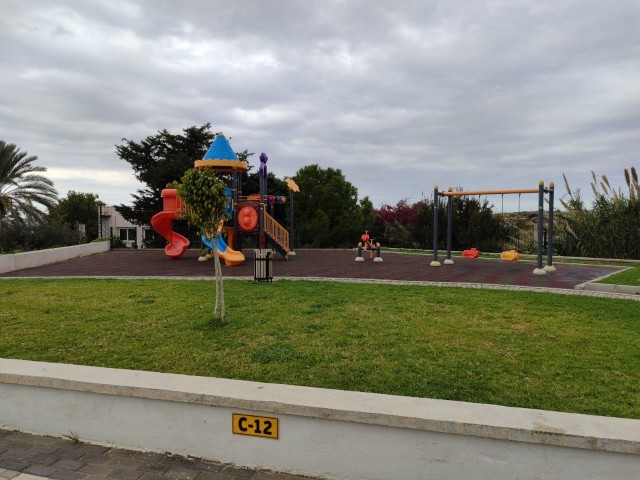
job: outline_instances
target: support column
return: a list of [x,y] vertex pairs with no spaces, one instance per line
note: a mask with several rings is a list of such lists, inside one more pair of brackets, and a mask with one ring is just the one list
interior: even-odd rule
[[293,190],[290,190],[289,198],[290,200],[290,210],[289,233],[289,250],[288,256],[294,256],[297,254],[294,250],[295,241],[294,236],[294,194]]
[[239,180],[240,172],[237,170],[233,170],[232,175],[232,204],[231,213],[234,231],[233,240],[231,247],[235,250],[239,250],[239,236],[237,216],[238,195],[239,184]]
[[542,265],[543,245],[543,234],[544,212],[544,181],[540,181],[539,184],[538,201],[538,214],[537,237],[537,266],[533,272],[536,275],[545,275],[546,272]]
[[439,194],[438,187],[439,186],[435,185],[434,190],[434,197],[433,201],[434,209],[433,239],[433,259],[430,264],[431,267],[439,267],[442,265],[438,260],[438,220],[439,198]]
[[258,249],[266,249],[266,241],[264,229],[265,198],[266,194],[267,168],[266,164],[269,157],[263,152],[260,156],[259,181],[259,197],[260,197],[258,209],[259,217],[259,230]]
[[554,182],[550,182],[548,190],[549,197],[548,230],[548,241],[547,264],[544,268],[547,273],[552,273],[556,271],[556,268],[553,264],[553,251],[554,229]]
[[[449,196],[447,199],[447,255],[444,264],[447,265],[454,264],[454,262],[451,257],[452,257],[452,219],[453,201],[453,197]],[[452,191],[452,187],[448,187],[448,192]]]

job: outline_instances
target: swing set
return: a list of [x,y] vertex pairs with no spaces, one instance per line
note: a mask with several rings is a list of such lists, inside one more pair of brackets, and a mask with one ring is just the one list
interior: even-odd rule
[[[448,265],[455,264],[451,256],[453,207],[452,198],[456,196],[497,195],[503,195],[514,194],[518,194],[520,199],[521,194],[538,194],[537,249],[537,265],[533,272],[536,275],[544,275],[555,272],[552,255],[553,250],[554,183],[552,181],[545,189],[544,182],[540,181],[537,189],[518,189],[463,191],[452,191],[451,187],[445,192],[440,192],[438,186],[434,186],[434,211],[433,234],[433,258],[429,266],[436,267],[441,266],[438,256],[438,213],[440,197],[447,197],[447,231],[446,235],[447,249],[447,254],[444,264]],[[544,204],[545,193],[548,197],[549,208],[548,215],[548,230],[547,265],[543,267]],[[517,252],[504,252],[506,259],[512,260],[516,258]],[[477,258],[476,252],[470,251],[476,249],[470,249],[468,257]]]

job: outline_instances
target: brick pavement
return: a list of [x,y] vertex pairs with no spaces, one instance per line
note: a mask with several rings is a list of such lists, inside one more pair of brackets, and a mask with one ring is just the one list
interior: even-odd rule
[[[298,250],[296,256],[286,261],[277,256],[273,266],[275,278],[292,277],[308,277],[458,283],[493,284],[542,288],[572,289],[577,285],[621,270],[620,267],[568,264],[556,264],[557,272],[552,275],[537,276],[532,273],[536,264],[530,261],[508,262],[495,259],[468,259],[456,256],[454,265],[435,268],[429,266],[430,256],[383,252],[384,262],[376,263],[368,259],[364,262],[354,262],[356,254],[353,250]],[[174,276],[186,278],[199,278],[213,276],[213,262],[197,262],[198,251],[188,250],[182,259],[175,260],[167,257],[162,250],[114,250],[107,252],[48,265],[1,274],[0,277],[81,277],[86,276],[109,277],[145,277]],[[240,265],[232,267],[223,267],[223,276],[228,277],[253,277],[253,251],[244,251],[247,261]]]
[[43,478],[49,478],[61,480],[102,480],[107,479],[130,480],[311,480],[312,478],[263,470],[250,469],[192,458],[160,453],[129,450],[85,443],[75,443],[65,438],[42,436],[0,429],[0,479],[15,480],[35,480]]

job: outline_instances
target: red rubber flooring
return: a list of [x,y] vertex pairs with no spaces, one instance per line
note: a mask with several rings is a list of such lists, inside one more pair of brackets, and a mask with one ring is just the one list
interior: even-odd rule
[[[495,259],[469,259],[454,257],[455,264],[435,268],[428,266],[432,257],[383,252],[383,262],[375,263],[367,257],[365,262],[354,262],[356,254],[353,250],[298,250],[287,262],[277,255],[274,261],[274,277],[315,277],[418,281],[478,283],[572,289],[577,285],[620,270],[616,267],[568,264],[556,264],[557,272],[551,275],[537,276],[532,273],[536,265],[529,261],[508,262]],[[61,276],[66,277],[89,276],[169,276],[192,277],[213,276],[213,261],[197,262],[198,250],[190,250],[181,259],[175,260],[167,257],[162,250],[115,250],[110,252],[69,260],[64,262],[2,274],[0,277],[44,277]],[[247,261],[242,265],[231,267],[223,266],[223,275],[229,277],[236,276],[253,277],[253,251],[244,251]]]

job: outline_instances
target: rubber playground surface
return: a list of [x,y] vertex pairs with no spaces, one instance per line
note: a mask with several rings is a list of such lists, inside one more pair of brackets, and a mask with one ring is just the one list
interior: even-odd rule
[[[525,261],[510,262],[497,259],[468,259],[454,256],[455,264],[438,267],[430,267],[431,256],[382,252],[383,262],[375,263],[366,255],[364,262],[355,262],[356,252],[352,250],[302,250],[288,260],[276,255],[273,264],[274,279],[281,277],[303,277],[355,279],[473,283],[568,289],[574,289],[575,286],[621,270],[621,267],[568,264],[555,264],[557,270],[554,274],[541,276],[534,275],[535,262]],[[113,277],[124,276],[137,277],[160,276],[183,277],[210,277],[214,276],[213,261],[201,262],[197,261],[199,250],[188,250],[182,258],[175,260],[166,256],[163,250],[126,250],[122,249],[74,259],[58,263],[1,274],[0,277]],[[254,269],[253,250],[244,250],[246,261],[241,265],[229,267],[223,265],[223,276],[228,277],[253,277]]]

